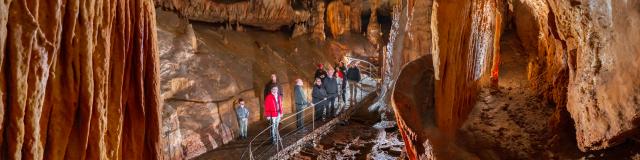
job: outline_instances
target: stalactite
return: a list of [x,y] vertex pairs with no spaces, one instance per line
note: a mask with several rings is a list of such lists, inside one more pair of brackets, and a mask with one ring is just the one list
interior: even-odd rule
[[328,4],[327,7],[326,15],[327,23],[329,27],[332,37],[335,39],[339,38],[342,35],[350,31],[350,21],[349,13],[350,15],[350,10],[349,6],[345,4],[342,0],[336,0],[338,1],[333,1]]
[[378,18],[377,13],[377,3],[373,3],[371,9],[371,13],[368,24],[366,34],[368,39],[370,43],[374,45],[377,52],[379,52],[382,46],[382,33],[380,24],[377,21]]
[[204,0],[174,1],[176,0],[155,0],[159,7],[175,11],[184,16],[192,20],[218,23],[219,22],[238,22],[242,24],[260,27],[270,30],[277,30],[282,26],[309,21],[311,14],[309,11],[301,10],[294,10],[289,0],[254,0],[230,3],[221,3],[216,1]]
[[352,0],[349,5],[350,7],[350,27],[352,32],[360,33],[361,32],[362,24],[361,20],[362,8],[363,3],[362,0]]

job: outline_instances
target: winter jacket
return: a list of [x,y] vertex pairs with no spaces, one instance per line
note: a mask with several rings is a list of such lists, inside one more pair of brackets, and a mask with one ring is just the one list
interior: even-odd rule
[[237,116],[239,119],[248,118],[249,116],[249,111],[247,107],[246,106],[244,107],[238,106],[237,110],[236,111]]
[[338,85],[337,78],[333,77],[327,77],[322,83],[327,93],[328,97],[333,97],[338,95],[338,91],[339,86]]
[[272,94],[268,94],[265,99],[264,108],[265,116],[268,117],[276,117],[280,115],[278,114],[282,114],[282,96],[278,96],[278,100],[276,102],[276,99],[274,95]]
[[316,103],[320,102],[321,101],[325,99],[323,98],[327,98],[327,93],[323,86],[314,85],[312,92],[312,102],[315,104],[318,106],[322,106],[326,101],[323,101],[323,103],[317,104]]
[[[327,77],[327,72],[325,70],[321,69],[317,69],[315,73],[315,77],[313,78],[319,78],[323,79]],[[325,77],[320,77],[323,76]]]
[[306,101],[306,96],[305,96],[301,86],[296,85],[294,88],[295,100],[296,107],[297,106],[303,106],[308,104],[307,99]]
[[279,96],[283,96],[283,89],[280,84],[274,83],[270,81],[270,82],[265,85],[264,94],[265,100],[267,96],[267,95],[271,94],[271,89],[274,85],[278,87],[278,90]]
[[347,74],[347,79],[351,81],[359,82],[361,79],[360,71],[358,67],[352,67],[348,69]]

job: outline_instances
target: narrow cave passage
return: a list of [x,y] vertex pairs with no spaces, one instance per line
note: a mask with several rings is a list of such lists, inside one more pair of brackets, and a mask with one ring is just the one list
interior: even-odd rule
[[524,50],[522,44],[513,30],[505,30],[500,43],[501,49],[499,83],[499,87],[495,88],[482,88],[475,106],[468,119],[462,127],[463,134],[468,137],[464,143],[471,147],[471,151],[478,151],[476,154],[483,158],[493,159],[498,157],[510,159],[511,158],[526,157],[533,158],[546,148],[547,137],[544,136],[548,133],[547,121],[554,111],[552,107],[546,104],[532,91],[527,75],[528,56]]

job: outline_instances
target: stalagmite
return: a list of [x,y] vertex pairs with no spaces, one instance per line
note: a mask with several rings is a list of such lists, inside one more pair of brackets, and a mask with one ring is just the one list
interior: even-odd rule
[[158,159],[160,154],[160,101],[159,94],[158,56],[156,44],[154,3],[149,0],[119,1],[105,1],[99,0],[66,2],[44,0],[31,2],[21,1],[5,1],[0,4],[0,12],[7,13],[0,16],[0,45],[3,49],[0,55],[0,97],[0,118],[4,120],[0,126],[4,138],[0,149],[3,159]]

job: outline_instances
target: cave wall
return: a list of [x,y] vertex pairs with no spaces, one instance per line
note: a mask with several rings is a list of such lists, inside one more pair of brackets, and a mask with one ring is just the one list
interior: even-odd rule
[[555,128],[575,127],[575,133],[578,146],[582,151],[598,150],[610,147],[620,143],[637,133],[637,127],[640,112],[638,76],[638,69],[628,69],[638,67],[639,52],[637,37],[628,35],[638,32],[637,28],[626,26],[633,26],[639,23],[638,10],[639,2],[596,0],[598,1],[552,1],[538,0],[536,1],[514,1],[514,20],[518,36],[522,41],[529,56],[528,76],[534,89],[546,99],[556,105],[556,111],[550,121],[550,127]]
[[583,20],[591,21],[592,25],[581,28],[584,32],[578,32],[578,49],[574,54],[569,50],[569,64],[570,64],[567,108],[575,123],[578,146],[583,151],[604,149],[616,145],[637,134],[640,123],[640,72],[640,64],[640,39],[635,34],[640,32],[638,28],[640,24],[640,1],[592,1],[581,4],[588,7],[590,14],[585,16]]
[[160,120],[159,60],[156,43],[154,3],[150,0],[112,1],[93,0],[87,1],[13,1],[9,0],[0,2],[0,53],[0,131],[2,135],[0,139],[0,159],[161,159]]

